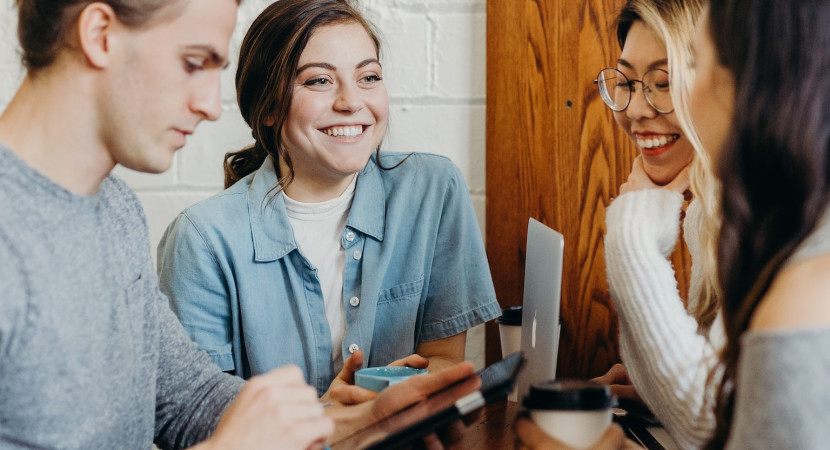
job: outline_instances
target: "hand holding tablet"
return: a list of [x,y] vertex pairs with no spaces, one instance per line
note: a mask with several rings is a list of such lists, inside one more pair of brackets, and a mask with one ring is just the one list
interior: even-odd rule
[[[486,404],[503,399],[512,388],[516,378],[524,363],[524,359],[521,353],[515,353],[507,358],[486,368],[477,374],[473,374],[469,362],[470,375],[436,392],[427,386],[418,386],[425,382],[443,386],[448,383],[434,377],[444,372],[423,376],[416,376],[404,382],[393,385],[386,389],[378,396],[375,406],[383,409],[375,412],[375,416],[380,420],[334,443],[332,447],[336,449],[373,448],[396,448],[405,446],[478,410]],[[423,392],[435,392],[419,401],[417,397]],[[453,372],[454,368],[446,371],[449,377]],[[403,407],[394,408],[396,403]]]

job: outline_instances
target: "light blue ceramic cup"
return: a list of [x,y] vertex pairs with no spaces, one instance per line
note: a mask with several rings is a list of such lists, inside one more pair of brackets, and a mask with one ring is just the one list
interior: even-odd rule
[[412,376],[427,373],[427,369],[419,369],[408,367],[375,367],[361,369],[355,372],[355,384],[366,389],[379,392],[391,385],[404,381]]

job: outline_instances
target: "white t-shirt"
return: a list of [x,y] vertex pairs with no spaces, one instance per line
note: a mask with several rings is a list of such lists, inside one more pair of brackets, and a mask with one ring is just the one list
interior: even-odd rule
[[285,195],[286,212],[293,229],[294,235],[301,252],[317,270],[325,305],[326,315],[331,330],[332,344],[332,358],[334,373],[339,373],[343,366],[342,347],[345,330],[345,319],[343,299],[343,281],[345,265],[345,250],[341,244],[341,234],[344,229],[354,195],[357,177],[355,176],[345,191],[337,198],[317,203],[305,203],[296,201]]

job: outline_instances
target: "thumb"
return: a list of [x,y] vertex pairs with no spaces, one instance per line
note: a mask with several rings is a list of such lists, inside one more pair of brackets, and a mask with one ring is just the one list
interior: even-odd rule
[[344,366],[340,373],[338,374],[338,378],[349,384],[354,384],[354,373],[362,367],[363,361],[363,354],[361,350],[357,350],[345,361]]

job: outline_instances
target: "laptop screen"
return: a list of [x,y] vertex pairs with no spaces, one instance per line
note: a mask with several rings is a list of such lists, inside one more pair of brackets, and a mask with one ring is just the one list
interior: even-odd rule
[[531,218],[528,225],[522,319],[521,348],[527,360],[527,366],[519,378],[518,399],[520,403],[527,393],[531,384],[555,378],[559,338],[559,320],[564,241],[562,234]]

